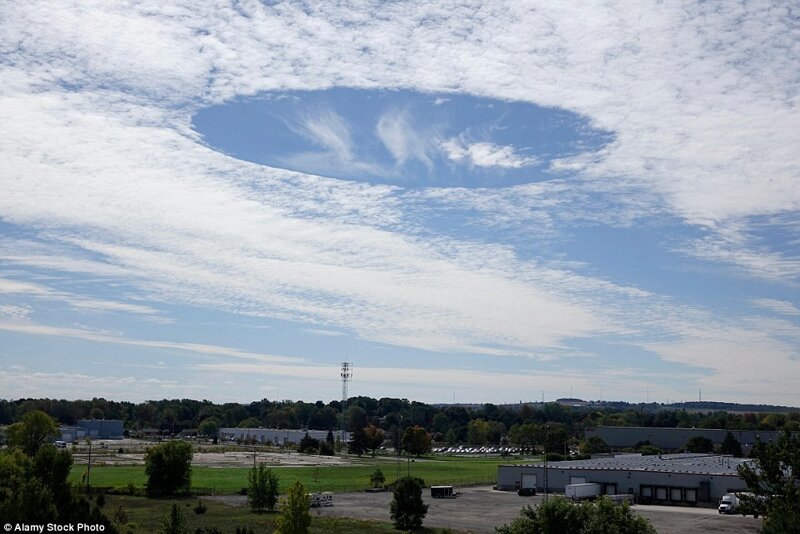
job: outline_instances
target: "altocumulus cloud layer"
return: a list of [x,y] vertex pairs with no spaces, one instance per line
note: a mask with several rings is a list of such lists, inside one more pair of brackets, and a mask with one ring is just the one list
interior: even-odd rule
[[[506,401],[567,394],[570,385],[584,397],[642,398],[646,389],[661,400],[685,398],[702,386],[706,397],[791,403],[800,374],[798,314],[800,175],[799,49],[798,14],[767,2],[721,5],[671,2],[667,5],[588,3],[572,6],[532,6],[518,2],[330,3],[314,7],[300,3],[218,2],[120,5],[82,1],[9,3],[0,8],[2,159],[0,174],[0,384],[7,395],[83,396],[79,384],[93,382],[98,394],[135,398],[178,395],[244,399],[278,395],[276,383],[285,383],[284,397],[335,397],[336,362],[351,356],[362,370],[362,393],[442,400],[432,389],[444,377],[461,399]],[[243,161],[209,148],[191,122],[199,111],[243,98],[332,88],[395,90],[520,102],[582,116],[588,130],[610,133],[603,145],[550,159],[479,139],[447,137],[436,145],[450,160],[509,169],[544,165],[536,182],[496,188],[413,187],[346,180],[346,164],[325,175],[325,160],[310,174]],[[425,163],[428,152],[403,135],[405,115],[385,114],[375,131],[396,161]],[[306,134],[326,139],[326,149],[348,164],[347,122],[322,113],[306,121]],[[244,385],[234,395],[224,381]]]

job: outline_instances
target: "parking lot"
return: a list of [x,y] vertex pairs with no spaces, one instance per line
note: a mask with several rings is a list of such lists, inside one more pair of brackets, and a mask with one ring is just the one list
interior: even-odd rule
[[[525,504],[535,505],[542,501],[542,496],[520,497],[516,493],[496,491],[487,486],[456,489],[463,494],[455,499],[431,499],[426,488],[425,501],[430,507],[424,522],[425,526],[447,527],[475,533],[493,533],[495,528],[513,520]],[[639,514],[650,519],[659,534],[681,534],[697,532],[710,533],[756,533],[762,524],[762,520],[737,515],[727,516],[720,515],[714,508],[699,508],[634,505],[634,510]],[[389,521],[389,504],[392,493],[347,493],[335,495],[333,507],[315,509],[315,514]]]

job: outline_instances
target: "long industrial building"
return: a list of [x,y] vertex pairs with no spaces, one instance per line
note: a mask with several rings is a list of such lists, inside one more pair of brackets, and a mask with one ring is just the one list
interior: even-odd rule
[[746,486],[737,473],[737,466],[752,460],[709,454],[693,454],[686,453],[649,456],[628,454],[576,461],[549,462],[546,468],[542,463],[526,465],[502,465],[498,467],[497,489],[512,491],[522,488],[535,487],[538,493],[563,493],[567,484],[586,483],[600,483],[603,494],[633,494],[636,503],[694,505],[701,503],[716,503],[726,493],[745,490]]
[[666,451],[676,451],[684,447],[691,437],[704,437],[716,444],[722,443],[729,431],[742,446],[746,453],[757,440],[768,442],[778,438],[781,431],[712,429],[698,428],[631,427],[599,426],[595,428],[586,428],[585,433],[585,439],[596,436],[600,438],[613,450],[635,447],[639,443],[647,442]]
[[[328,430],[322,430],[277,429],[253,428],[220,428],[219,433],[220,439],[243,440],[253,439],[261,443],[270,443],[274,445],[299,444],[303,437],[307,434],[312,438],[323,441],[327,438]],[[338,439],[343,442],[350,441],[350,433],[343,431],[333,431],[334,439]]]

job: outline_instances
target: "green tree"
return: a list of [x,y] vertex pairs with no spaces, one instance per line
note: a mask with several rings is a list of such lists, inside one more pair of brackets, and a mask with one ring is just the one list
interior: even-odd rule
[[367,443],[367,437],[363,428],[359,428],[351,433],[351,438],[348,444],[348,453],[360,456],[368,450]]
[[684,447],[685,452],[698,453],[709,453],[713,452],[713,442],[709,439],[703,436],[694,436],[688,440]]
[[404,433],[402,439],[402,448],[409,453],[417,456],[418,457],[422,454],[429,452],[431,449],[431,438],[425,429],[417,425],[417,426],[407,428]]
[[176,440],[150,448],[145,455],[145,473],[148,478],[146,485],[146,493],[150,496],[169,496],[184,493],[188,493],[191,487],[191,473],[192,448],[190,443]]
[[376,468],[370,476],[370,482],[373,488],[377,488],[382,486],[385,482],[385,476],[380,468]]
[[173,504],[170,510],[165,515],[162,520],[162,524],[160,532],[162,534],[189,534],[189,529],[187,521],[183,513],[177,504]]
[[237,425],[238,428],[260,428],[261,424],[260,420],[254,417],[250,417],[239,422]]
[[298,446],[298,452],[309,454],[315,454],[318,452],[320,444],[319,440],[313,438],[306,432],[304,436],[301,440]]
[[587,439],[581,443],[579,448],[581,454],[589,454],[606,453],[610,450],[608,446],[604,440],[598,436],[592,436]]
[[248,477],[249,483],[247,496],[249,504],[252,510],[256,512],[266,511],[273,511],[277,503],[279,483],[279,478],[271,469],[267,469],[264,464],[261,464],[251,469]]
[[365,442],[366,448],[372,451],[372,455],[374,458],[376,450],[383,444],[385,438],[385,434],[383,430],[371,424],[364,428]]
[[556,423],[552,424],[546,425],[542,432],[542,435],[545,452],[550,453],[556,453],[563,454],[565,451],[565,445],[569,439],[569,434],[563,424]]
[[729,454],[734,457],[738,458],[742,456],[742,448],[740,442],[735,438],[731,432],[727,432],[725,437],[720,447],[720,452],[723,454]]
[[647,519],[634,514],[627,503],[617,504],[604,496],[594,502],[587,502],[576,505],[562,497],[553,497],[542,503],[535,509],[528,506],[522,509],[519,517],[513,520],[511,524],[500,527],[495,530],[500,534],[652,534],[656,534],[655,530]]
[[522,424],[516,424],[511,427],[509,431],[509,438],[512,444],[521,447],[531,447],[536,443],[541,432],[537,426],[531,423],[526,423]]
[[219,425],[217,420],[213,418],[209,418],[202,421],[198,426],[198,435],[205,436],[213,438],[217,438],[219,430]]
[[764,516],[763,533],[768,534],[789,533],[800,533],[800,511],[796,505],[800,500],[800,485],[797,480],[800,469],[800,437],[793,436],[786,430],[776,440],[766,443],[758,441],[751,450],[751,456],[755,461],[755,465],[746,462],[737,468],[738,473],[747,485],[747,489],[752,495],[741,495],[743,513]]
[[69,508],[73,497],[67,480],[73,463],[72,455],[68,451],[56,449],[53,445],[48,444],[39,448],[36,454],[32,459],[31,474],[43,483],[46,488],[50,490],[54,502],[59,510],[63,511]]
[[311,523],[311,517],[309,509],[310,505],[310,500],[305,487],[299,479],[289,488],[286,498],[282,500],[279,515],[276,522],[276,534],[306,534]]
[[344,414],[344,420],[348,431],[354,432],[365,427],[367,423],[367,412],[360,406],[355,405],[349,407]]
[[34,410],[24,414],[19,422],[9,426],[7,430],[7,442],[10,447],[19,447],[26,454],[31,456],[35,455],[39,448],[48,441],[58,436],[58,427],[55,420],[44,412],[39,410]]
[[483,419],[479,418],[469,421],[467,426],[468,428],[467,436],[469,444],[475,446],[485,445],[488,439],[490,426],[488,422]]
[[92,507],[85,498],[73,495],[67,482],[67,477],[73,460],[69,451],[57,450],[52,444],[40,447],[33,459],[17,448],[0,451],[0,518],[11,523],[29,523],[33,521],[41,523],[85,523],[102,524],[107,534],[113,534],[117,531],[98,507]]
[[428,510],[428,505],[424,504],[422,498],[422,491],[424,483],[421,479],[413,477],[404,477],[395,482],[393,494],[393,499],[390,504],[390,515],[394,525],[397,530],[412,530],[419,529]]

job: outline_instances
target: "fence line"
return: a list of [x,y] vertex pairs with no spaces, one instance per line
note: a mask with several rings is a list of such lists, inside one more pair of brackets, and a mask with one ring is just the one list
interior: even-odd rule
[[[335,483],[303,481],[304,485],[311,491],[316,492],[328,491],[333,492],[361,492],[372,488],[368,481],[360,482]],[[474,477],[455,476],[452,477],[423,478],[426,486],[439,485],[464,486],[493,484],[497,481],[495,476]],[[222,488],[215,486],[196,486],[192,485],[189,496],[212,495],[233,495],[241,493],[241,489]],[[122,486],[92,486],[91,493],[126,494],[130,488],[137,494],[144,494],[144,486],[135,485],[132,489],[127,485]],[[74,486],[72,490],[79,494],[85,492],[85,488]],[[288,489],[289,483],[281,484],[283,493]],[[397,479],[390,479],[389,484]],[[413,469],[410,475],[414,476]]]

